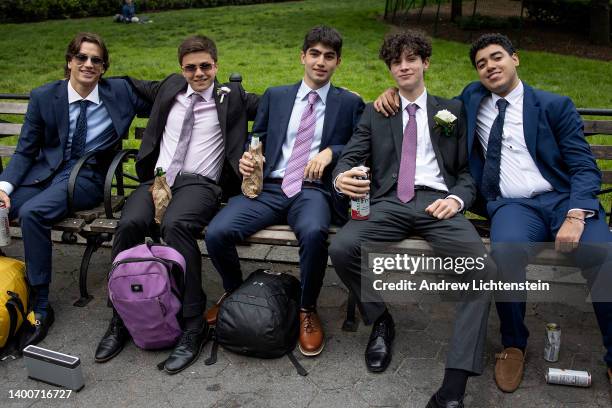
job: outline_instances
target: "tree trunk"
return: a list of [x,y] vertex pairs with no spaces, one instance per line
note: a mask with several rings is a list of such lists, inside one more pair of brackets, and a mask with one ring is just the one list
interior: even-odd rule
[[461,17],[462,15],[462,0],[452,0],[451,5],[451,21],[455,21],[457,17]]
[[590,9],[590,39],[592,43],[600,45],[606,45],[610,44],[610,9],[609,0],[591,0]]

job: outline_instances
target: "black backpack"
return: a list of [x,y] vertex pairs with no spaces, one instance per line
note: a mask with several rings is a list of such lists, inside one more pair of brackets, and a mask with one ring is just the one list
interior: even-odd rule
[[218,344],[230,351],[247,356],[263,358],[276,358],[287,355],[294,365],[300,375],[308,375],[292,353],[296,345],[299,334],[299,318],[300,284],[296,278],[288,274],[272,272],[268,270],[259,269],[250,274],[243,284],[226,298],[220,306],[213,336],[214,340],[210,358],[206,361],[207,365],[215,364]]

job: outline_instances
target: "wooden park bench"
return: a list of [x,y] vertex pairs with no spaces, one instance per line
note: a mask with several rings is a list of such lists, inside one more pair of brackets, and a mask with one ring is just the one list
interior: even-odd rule
[[[66,220],[52,227],[68,235],[64,242],[75,243],[77,234],[82,236],[88,241],[80,268],[79,277],[80,298],[75,302],[75,306],[84,306],[92,298],[87,291],[87,273],[91,256],[106,242],[110,241],[116,229],[127,189],[134,188],[137,178],[128,172],[126,164],[135,158],[137,150],[127,149],[119,152],[111,163],[106,176],[104,191],[104,202],[94,210],[75,212],[68,220],[75,220],[74,226],[68,231],[64,225]],[[275,225],[260,231],[248,238],[245,243],[297,247],[298,243],[296,236],[287,225]],[[612,142],[612,119],[584,119],[584,134],[589,138],[599,135]],[[612,169],[612,143],[606,144],[592,144],[591,148],[595,156],[600,162],[600,168]],[[553,251],[543,251],[533,260],[533,264],[565,266],[571,264],[566,257]],[[421,253],[432,254],[431,248],[425,241],[417,237],[413,237],[395,244],[399,249],[411,249]],[[347,316],[343,326],[343,330],[354,331],[357,327],[355,312],[356,300],[349,292],[347,303]],[[25,104],[0,102],[0,114],[14,114],[23,115],[25,111]],[[604,195],[612,193],[612,170],[606,170],[602,170],[602,188],[599,194]],[[612,117],[612,109],[578,109],[582,116]],[[20,125],[0,122],[0,137],[19,134]],[[488,246],[488,225],[486,221],[473,219],[472,221]],[[8,157],[15,151],[13,146],[0,146],[0,156]],[[136,127],[135,138],[141,140],[144,129]],[[338,228],[333,226],[330,229],[330,239],[332,239]],[[612,208],[606,208],[608,217]],[[612,216],[608,225],[612,226]]]

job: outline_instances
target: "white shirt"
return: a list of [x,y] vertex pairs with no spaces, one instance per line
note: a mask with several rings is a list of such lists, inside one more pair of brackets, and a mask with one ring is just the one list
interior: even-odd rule
[[[301,119],[302,114],[308,103],[308,95],[312,90],[302,81],[294,102],[292,111],[285,138],[282,147],[282,153],[280,158],[276,164],[274,170],[270,174],[270,178],[284,178],[285,170],[293,149]],[[330,88],[330,82],[315,91],[319,97],[314,106],[316,118],[316,122],[314,135],[310,150],[309,160],[318,154],[321,144],[324,120],[326,100],[327,95]]]
[[[523,103],[524,89],[523,84],[519,80],[519,85],[504,98],[509,102],[506,110],[502,138],[500,173],[500,190],[503,198],[530,198],[536,195],[553,190],[552,186],[541,174],[527,148],[523,128]],[[498,114],[496,103],[501,97],[495,94],[485,97],[482,101],[477,115],[476,132],[486,157],[487,146],[490,132],[494,121]]]
[[[200,93],[203,99],[194,108],[194,127],[181,172],[198,174],[209,178],[218,182],[221,173],[224,157],[224,143],[213,93],[213,85],[207,89]],[[178,143],[184,118],[187,110],[191,104],[191,95],[196,92],[188,85],[186,92],[178,94],[168,116],[161,143],[159,156],[155,168],[161,167],[166,171],[170,165]]]
[[[409,115],[406,108],[409,104],[414,103],[419,107],[416,111],[415,115],[417,124],[417,149],[416,153],[415,186],[426,186],[434,189],[448,192],[449,190],[441,173],[430,136],[428,119],[427,104],[427,92],[426,88],[421,95],[413,102],[411,102],[400,94],[402,110],[402,127],[404,131],[409,121]],[[455,198],[460,204],[459,212],[463,209],[464,205],[463,201],[457,195],[449,195],[450,198]]]

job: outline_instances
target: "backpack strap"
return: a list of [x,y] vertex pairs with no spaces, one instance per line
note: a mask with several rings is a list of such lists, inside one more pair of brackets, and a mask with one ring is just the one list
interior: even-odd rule
[[209,330],[208,336],[212,339],[212,345],[210,354],[209,358],[205,360],[205,365],[212,365],[216,363],[217,361],[217,357],[218,349],[219,345],[216,339],[216,335],[215,328],[211,327]]
[[301,365],[293,353],[293,351],[291,351],[286,354],[289,359],[296,369],[298,374],[301,376],[306,376],[309,374],[308,373],[305,368]]

